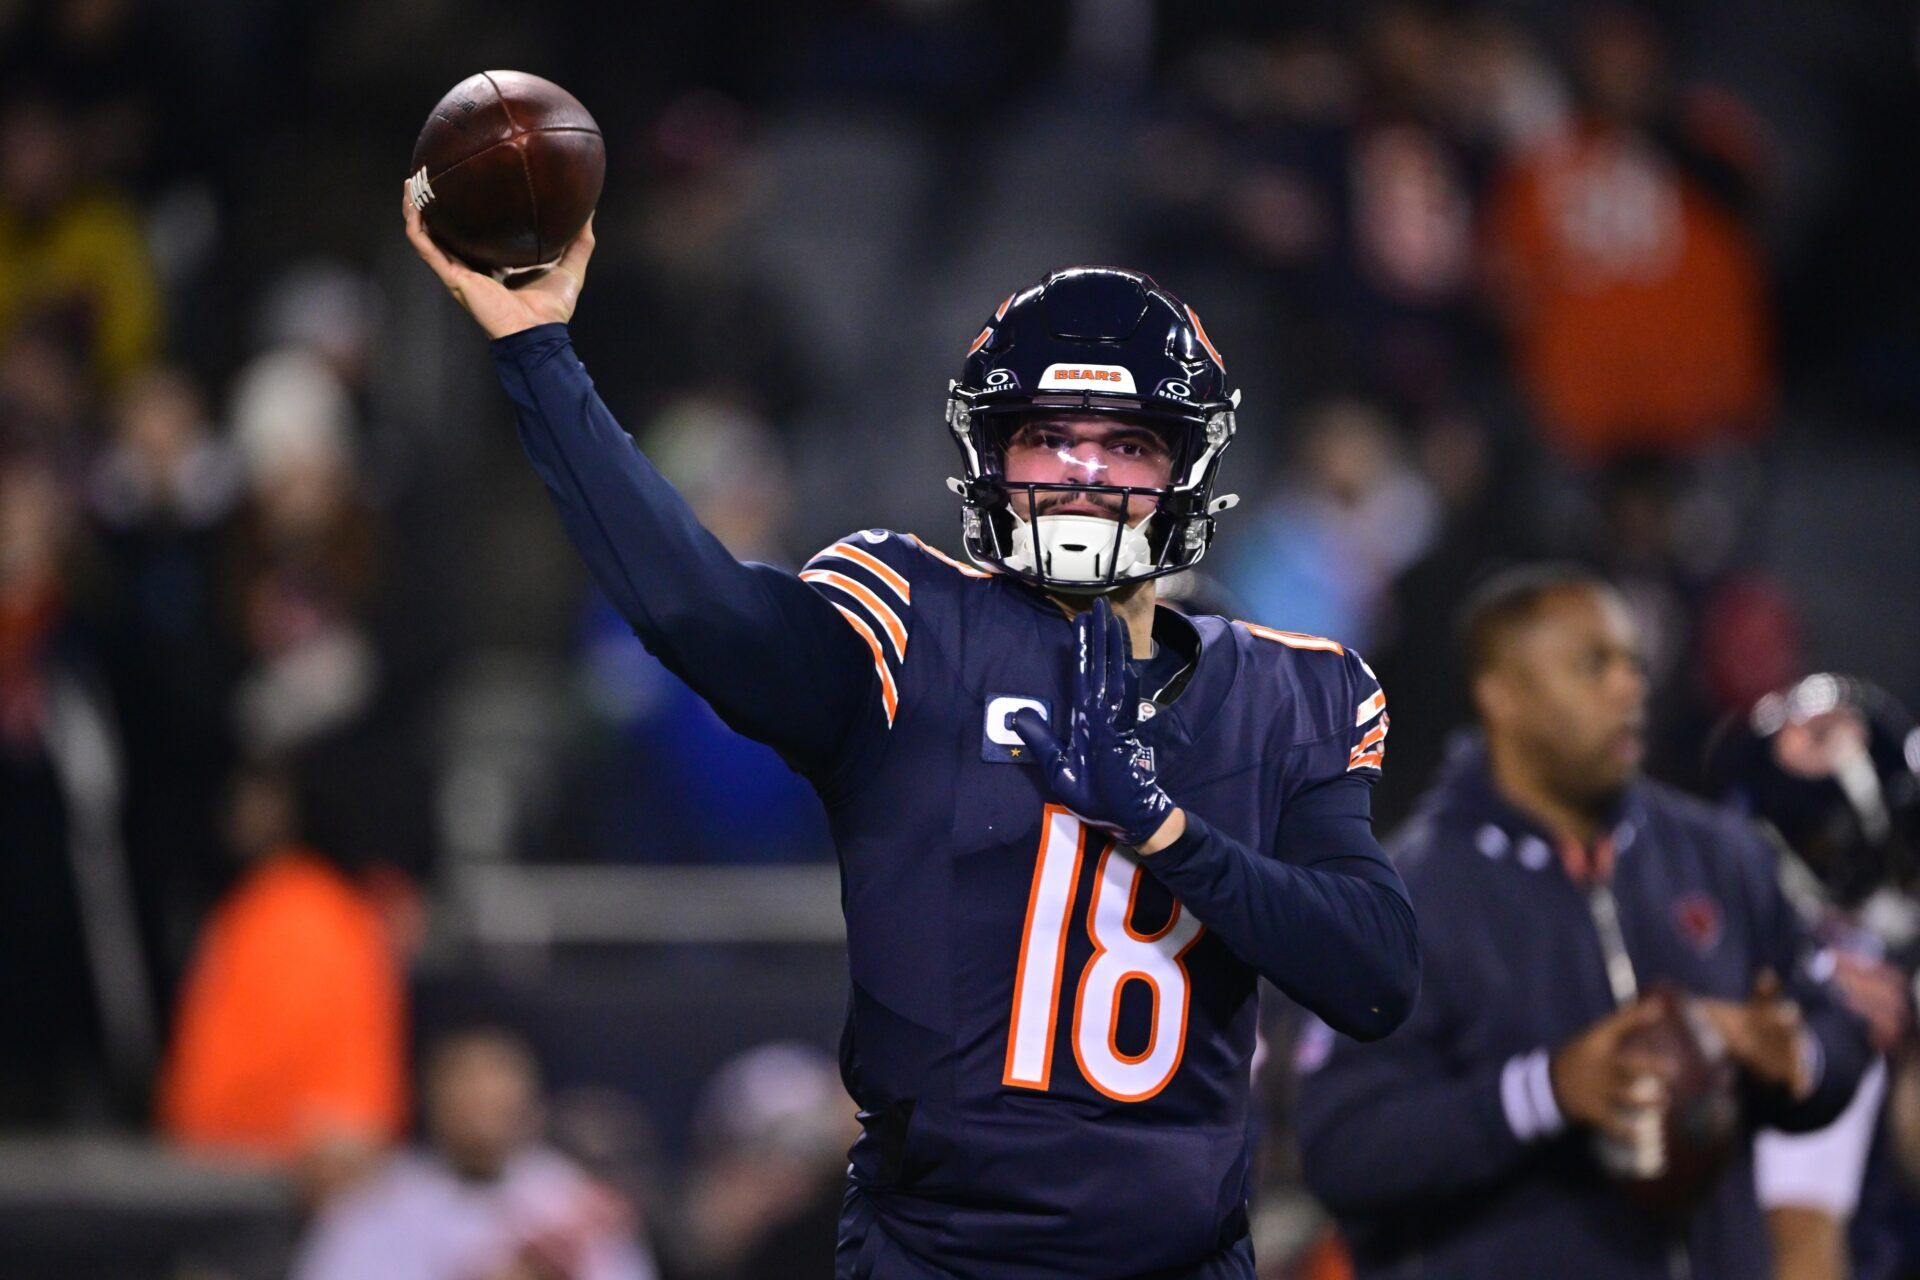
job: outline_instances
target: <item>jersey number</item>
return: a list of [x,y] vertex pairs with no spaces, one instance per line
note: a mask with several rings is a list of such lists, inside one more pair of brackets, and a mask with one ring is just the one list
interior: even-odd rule
[[[1183,1053],[1191,986],[1183,958],[1204,929],[1176,900],[1166,923],[1152,933],[1141,933],[1131,924],[1135,899],[1144,872],[1135,854],[1109,842],[1100,850],[1086,923],[1094,953],[1080,976],[1075,998],[1071,1042],[1080,1073],[1098,1092],[1121,1102],[1139,1102],[1157,1095],[1173,1077]],[[1088,835],[1084,822],[1061,805],[1046,806],[1019,956],[1003,1084],[1041,1090],[1049,1088],[1067,934]],[[1147,1044],[1138,1055],[1122,1052],[1116,1038],[1122,994],[1130,982],[1144,983],[1150,993],[1152,1012]]]

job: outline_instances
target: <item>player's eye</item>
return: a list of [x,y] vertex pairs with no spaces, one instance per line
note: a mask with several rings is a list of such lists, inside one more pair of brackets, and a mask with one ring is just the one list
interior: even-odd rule
[[1158,438],[1148,435],[1129,435],[1110,442],[1108,448],[1117,455],[1131,460],[1156,459],[1164,458],[1168,453]]

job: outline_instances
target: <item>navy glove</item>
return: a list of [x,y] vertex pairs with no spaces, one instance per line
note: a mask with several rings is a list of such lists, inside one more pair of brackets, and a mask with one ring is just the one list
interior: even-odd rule
[[1112,833],[1120,843],[1135,847],[1149,840],[1173,811],[1173,803],[1157,783],[1152,752],[1138,740],[1138,678],[1128,661],[1129,637],[1104,595],[1074,620],[1077,646],[1072,698],[1065,740],[1059,739],[1032,707],[1016,711],[1009,721],[1045,771],[1053,798],[1091,825]]

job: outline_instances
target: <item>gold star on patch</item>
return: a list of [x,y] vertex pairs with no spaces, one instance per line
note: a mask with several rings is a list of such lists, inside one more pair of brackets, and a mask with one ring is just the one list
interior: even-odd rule
[[1019,758],[1022,752],[1022,747],[1012,747],[1010,750],[1010,755],[1015,758]]

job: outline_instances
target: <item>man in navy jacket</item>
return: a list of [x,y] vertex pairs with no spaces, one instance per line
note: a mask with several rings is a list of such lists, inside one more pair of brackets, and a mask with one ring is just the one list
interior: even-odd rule
[[1627,609],[1611,588],[1576,569],[1517,569],[1470,601],[1464,637],[1482,736],[1462,743],[1398,843],[1399,865],[1421,913],[1426,976],[1418,1009],[1394,1036],[1364,1045],[1319,1029],[1302,1045],[1298,1122],[1308,1183],[1340,1219],[1362,1277],[1753,1278],[1768,1275],[1767,1249],[1746,1137],[1702,1203],[1677,1226],[1635,1208],[1596,1160],[1596,1136],[1632,1140],[1635,1118],[1663,1099],[1657,1066],[1621,1042],[1650,1013],[1636,995],[1660,980],[1700,996],[1741,1070],[1745,1123],[1801,1131],[1832,1120],[1849,1100],[1869,1055],[1862,1028],[1807,971],[1805,938],[1776,884],[1771,857],[1745,822],[1639,776],[1646,685]]

